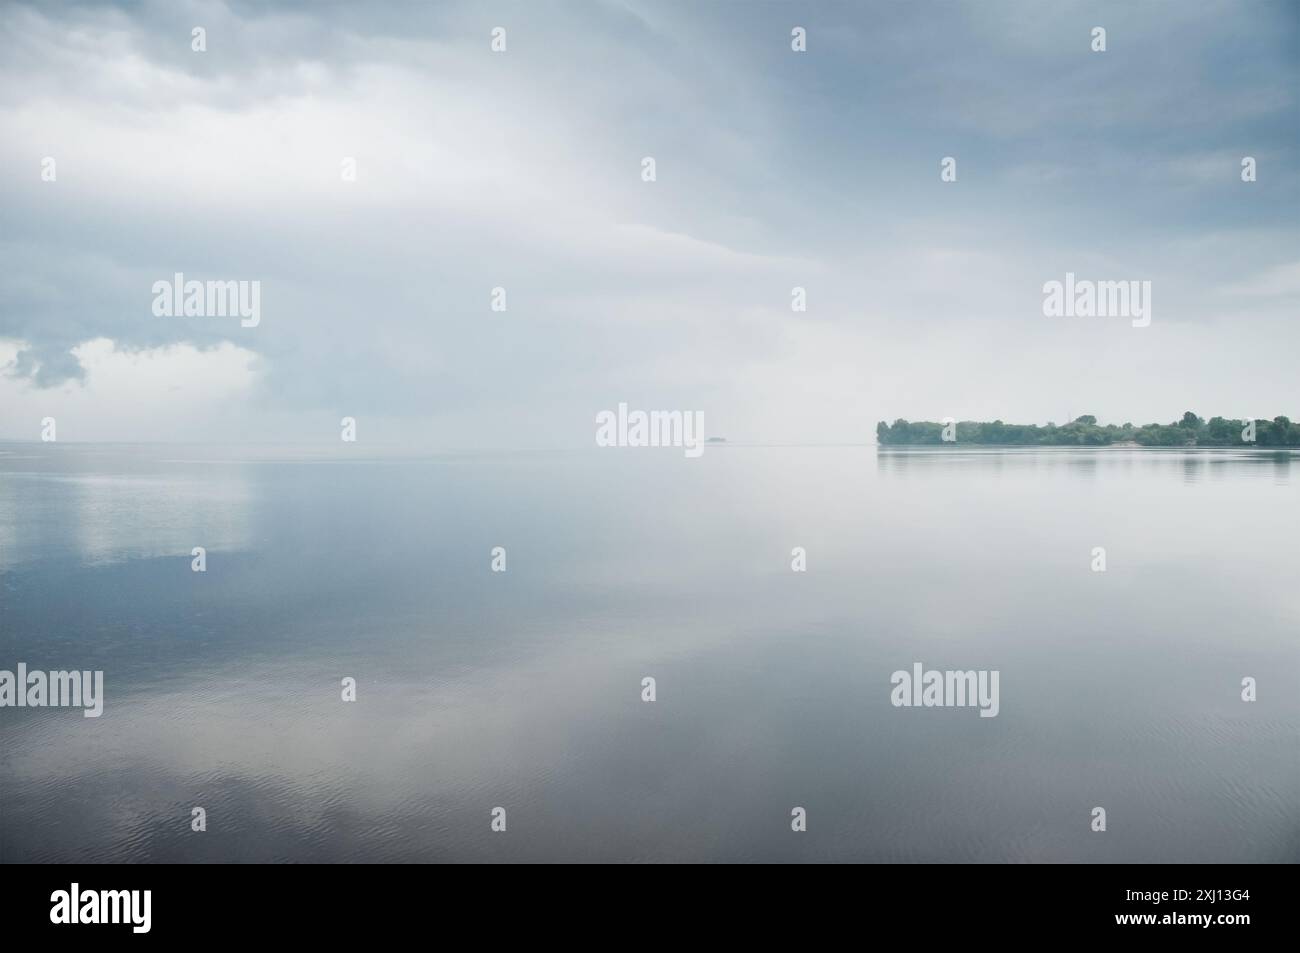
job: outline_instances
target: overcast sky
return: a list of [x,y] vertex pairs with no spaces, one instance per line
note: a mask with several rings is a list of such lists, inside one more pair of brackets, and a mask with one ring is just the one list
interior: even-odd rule
[[[0,439],[39,439],[41,417],[56,416],[60,440],[227,440],[337,442],[341,416],[357,417],[359,440],[437,447],[593,446],[596,412],[618,406],[703,411],[707,433],[750,442],[871,442],[879,418],[1057,421],[1091,412],[1106,422],[1173,420],[1184,412],[1300,417],[1300,5],[1292,2],[653,2],[646,0],[535,0],[525,3],[166,3],[1,5],[0,25]],[[1043,284],[1071,271],[1081,278],[1152,282],[1152,321],[1043,316]],[[178,272],[189,278],[261,281],[261,319],[155,317],[152,284]],[[940,182],[942,157],[956,158],[957,182]],[[807,288],[807,312],[791,311],[792,287]],[[1242,157],[1256,157],[1258,181],[1241,181]],[[357,158],[357,182],[341,181],[342,158]],[[508,311],[490,310],[493,287],[506,288]],[[1107,51],[1092,52],[1092,27],[1106,27]],[[807,29],[807,52],[791,51],[793,27]],[[207,52],[191,50],[191,29],[205,28]],[[657,182],[642,181],[644,156],[656,159]],[[489,47],[496,26],[506,28],[506,52]],[[57,181],[42,181],[43,158],[56,159]]]

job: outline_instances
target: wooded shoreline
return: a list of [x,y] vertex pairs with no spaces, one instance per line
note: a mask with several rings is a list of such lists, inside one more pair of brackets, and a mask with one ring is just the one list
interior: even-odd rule
[[877,443],[881,446],[911,446],[973,444],[990,446],[1193,447],[1211,448],[1300,447],[1300,423],[1294,423],[1287,417],[1244,419],[1213,417],[1206,421],[1189,410],[1181,420],[1166,424],[1135,425],[1131,423],[1100,425],[1093,415],[1084,415],[1066,424],[1007,424],[1000,420],[990,422],[945,420],[941,422],[896,420],[892,425],[884,421],[877,424]]

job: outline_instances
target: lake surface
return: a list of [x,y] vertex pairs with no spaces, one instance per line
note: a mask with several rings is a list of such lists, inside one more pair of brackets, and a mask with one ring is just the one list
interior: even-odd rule
[[[1300,854],[1300,455],[1286,452],[956,449],[877,452],[874,447],[711,447],[696,461],[675,450],[628,449],[403,457],[353,446],[325,451],[0,443],[0,669],[103,669],[106,703],[98,720],[71,709],[0,708],[0,859],[7,861],[1020,861],[1297,862]],[[982,719],[975,708],[893,706],[890,675],[919,661],[928,668],[1000,672],[999,715]],[[207,547],[207,572],[191,572],[192,547]],[[791,831],[792,808],[806,808],[807,832]],[[207,831],[191,832],[191,808],[206,810]],[[356,678],[357,701],[341,700],[342,678]],[[1091,831],[1093,807],[1106,809],[1106,832]],[[806,549],[806,572],[791,571],[793,548]],[[1244,677],[1257,679],[1257,701],[1242,701]],[[491,571],[495,546],[506,548],[506,572]],[[496,806],[507,810],[506,832],[490,830]],[[1106,572],[1093,572],[1094,547],[1106,548]],[[641,701],[645,676],[655,678],[656,701]]]

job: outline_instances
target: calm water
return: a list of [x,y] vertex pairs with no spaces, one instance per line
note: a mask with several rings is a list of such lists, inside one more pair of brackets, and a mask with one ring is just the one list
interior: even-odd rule
[[[240,449],[0,444],[0,667],[103,669],[107,701],[99,720],[65,709],[0,709],[0,860],[120,861],[459,860],[1300,861],[1300,455],[1226,452],[1090,451],[891,452],[865,448],[710,448],[699,461],[657,449],[401,457]],[[892,707],[889,676],[919,661],[932,668],[1000,670],[1000,715],[985,719],[972,709]],[[189,551],[207,547],[207,573],[191,573]],[[807,833],[789,830],[794,805],[808,809]],[[507,572],[490,572],[492,546],[507,548]],[[1240,700],[1242,677],[1258,678],[1258,702]],[[190,832],[191,807],[207,809],[208,831]],[[340,701],[342,677],[357,678],[357,702]],[[1091,572],[1093,546],[1106,547],[1108,572]],[[642,677],[657,679],[657,702],[640,701]],[[1092,807],[1107,809],[1107,832],[1090,831]],[[489,830],[494,806],[507,808],[507,832]],[[790,571],[794,546],[807,549],[807,572]]]

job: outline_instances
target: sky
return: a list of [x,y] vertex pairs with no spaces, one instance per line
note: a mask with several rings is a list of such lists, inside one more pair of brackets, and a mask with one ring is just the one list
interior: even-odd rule
[[[365,4],[147,1],[114,4],[0,3],[0,439],[37,440],[48,416],[62,441],[339,442],[341,417],[356,418],[358,441],[436,449],[592,447],[597,413],[618,407],[703,412],[707,434],[754,443],[872,443],[877,420],[997,419],[1041,423],[1092,413],[1103,422],[1174,421],[1188,408],[1207,416],[1300,416],[1300,5],[1292,2],[740,2],[601,0]],[[1151,325],[1116,317],[1045,317],[1042,286],[1069,273],[1097,281],[1151,281]],[[156,316],[153,285],[180,272],[190,279],[260,281],[261,319]],[[1241,181],[1244,156],[1256,159],[1256,182]],[[806,289],[807,311],[791,309],[794,287]],[[955,158],[956,181],[941,180],[943,158]],[[1106,51],[1093,51],[1093,27],[1106,29]],[[791,49],[793,28],[806,30],[806,51]],[[496,287],[506,289],[506,311],[490,307]],[[344,158],[356,159],[355,182],[340,175]],[[206,51],[192,50],[194,27],[205,30]],[[505,29],[505,51],[491,49],[495,27]],[[643,158],[655,159],[655,181],[643,180]]]

